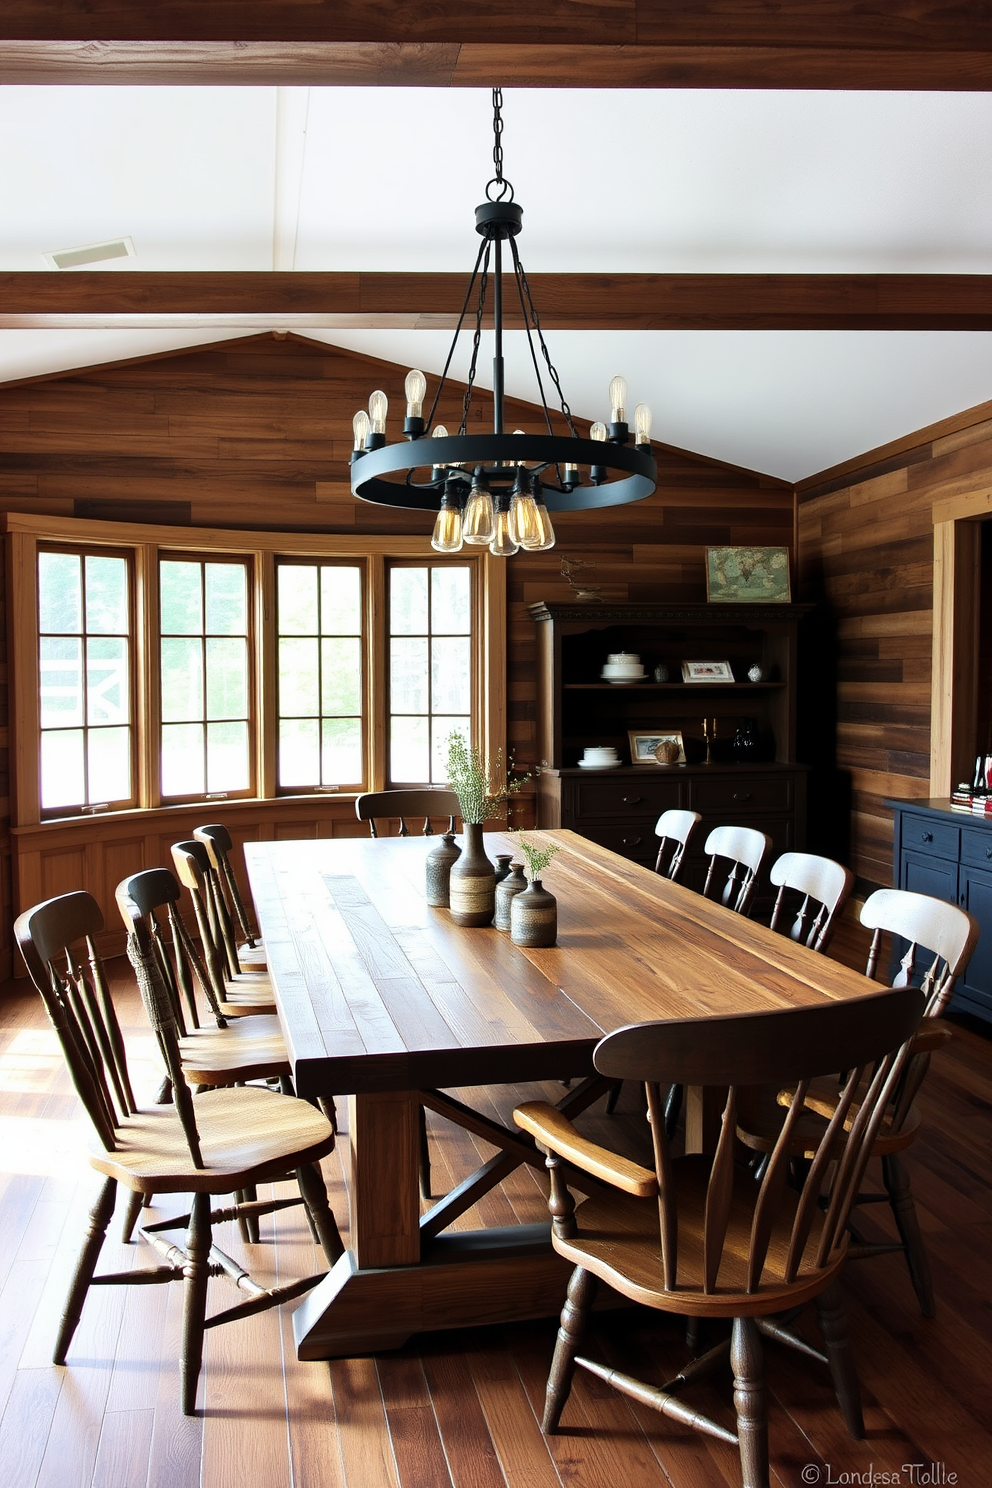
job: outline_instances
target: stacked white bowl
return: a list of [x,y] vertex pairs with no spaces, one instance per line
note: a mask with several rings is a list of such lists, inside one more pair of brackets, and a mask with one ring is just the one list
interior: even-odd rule
[[639,655],[635,653],[611,653],[608,657],[601,674],[603,679],[615,684],[628,684],[645,679],[646,672]]
[[578,763],[585,768],[613,768],[621,763],[616,748],[612,746],[586,746],[582,758]]

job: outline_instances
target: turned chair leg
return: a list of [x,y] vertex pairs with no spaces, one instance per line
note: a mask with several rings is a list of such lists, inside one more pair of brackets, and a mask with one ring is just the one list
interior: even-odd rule
[[295,1172],[306,1208],[313,1221],[317,1236],[329,1264],[333,1266],[344,1251],[336,1221],[327,1201],[326,1187],[318,1166],[314,1164],[303,1166]]
[[211,1211],[209,1194],[197,1193],[193,1197],[186,1243],[186,1262],[184,1266],[185,1296],[181,1369],[182,1407],[185,1415],[195,1415],[197,1388],[202,1359],[211,1241]]
[[892,1154],[881,1159],[883,1179],[896,1225],[903,1244],[911,1279],[923,1316],[930,1318],[935,1317],[935,1306],[929,1264],[911,1190],[909,1175],[898,1155]]
[[851,1349],[843,1291],[839,1280],[835,1282],[815,1300],[837,1401],[849,1433],[855,1440],[863,1439],[865,1435],[860,1396],[860,1388]]
[[90,1212],[88,1231],[81,1250],[60,1324],[52,1361],[57,1365],[65,1364],[67,1351],[79,1321],[86,1294],[91,1283],[116,1203],[117,1181],[107,1177]]
[[588,1326],[589,1316],[598,1288],[598,1279],[591,1273],[578,1266],[573,1273],[569,1283],[548,1380],[542,1428],[546,1434],[557,1434],[561,1414],[570,1392],[575,1369],[575,1357]]
[[731,1346],[731,1362],[734,1374],[734,1401],[737,1414],[737,1427],[742,1473],[743,1488],[769,1488],[767,1424],[767,1397],[764,1374],[763,1352],[758,1328],[754,1318],[734,1318]]
[[135,1191],[128,1191],[126,1206],[121,1225],[121,1243],[126,1244],[131,1243],[134,1229],[140,1215],[141,1210],[151,1197]]

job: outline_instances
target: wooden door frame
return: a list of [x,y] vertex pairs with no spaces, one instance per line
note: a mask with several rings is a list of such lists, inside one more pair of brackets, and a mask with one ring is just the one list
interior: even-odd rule
[[974,758],[977,711],[978,667],[975,622],[979,600],[981,535],[980,523],[992,516],[992,490],[988,485],[933,502],[934,538],[930,796],[946,799],[960,780],[971,779]]

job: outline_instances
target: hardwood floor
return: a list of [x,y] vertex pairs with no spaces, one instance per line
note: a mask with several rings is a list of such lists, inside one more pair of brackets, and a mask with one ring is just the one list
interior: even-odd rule
[[[38,998],[20,982],[0,988],[0,1482],[6,1488],[424,1488],[733,1488],[741,1481],[734,1449],[640,1408],[589,1375],[577,1379],[561,1436],[545,1441],[537,1424],[555,1329],[553,1321],[419,1337],[396,1353],[322,1363],[296,1361],[288,1306],[208,1333],[199,1418],[180,1414],[177,1359],[180,1287],[107,1288],[91,1293],[65,1368],[50,1364],[52,1342],[95,1179],[82,1156],[89,1137]],[[935,1275],[938,1317],[920,1318],[901,1255],[885,1256],[847,1268],[851,1328],[865,1397],[866,1440],[852,1443],[840,1422],[825,1369],[768,1343],[773,1480],[779,1488],[866,1472],[899,1474],[886,1481],[988,1485],[992,1479],[988,1384],[992,1371],[987,1278],[992,1216],[987,1164],[992,1128],[992,1044],[964,1028],[935,1061],[923,1098],[925,1126],[908,1159]],[[594,1346],[612,1362],[660,1382],[686,1362],[684,1339],[674,1321],[624,1309],[597,1321]],[[296,1208],[263,1221],[263,1244],[248,1248],[257,1278],[285,1278],[322,1269],[302,1216]],[[463,1225],[537,1220],[546,1212],[537,1177],[522,1169],[466,1216]],[[430,1115],[435,1190],[450,1186],[490,1150]],[[627,1086],[615,1119],[597,1109],[582,1119],[590,1133],[636,1152],[645,1134],[636,1089]],[[119,962],[118,1001],[146,1090],[157,1082],[151,1039]],[[101,1269],[151,1264],[145,1245],[119,1245],[116,1216]],[[731,1425],[729,1377],[697,1388],[689,1398]],[[345,1232],[347,1216],[342,1158],[336,1153],[324,1163],[332,1205]],[[859,928],[846,922],[835,945],[838,958],[859,964]],[[483,1094],[505,1119],[517,1093],[500,1087]],[[233,1226],[223,1226],[219,1242],[234,1255],[244,1254]],[[883,1206],[873,1206],[872,1221],[884,1226]],[[944,1477],[919,1476],[941,1463]]]

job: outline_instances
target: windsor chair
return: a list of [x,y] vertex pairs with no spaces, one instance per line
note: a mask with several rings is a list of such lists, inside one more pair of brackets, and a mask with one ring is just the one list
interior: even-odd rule
[[[709,861],[703,892],[705,898],[717,899],[736,913],[749,915],[761,865],[771,846],[771,838],[757,829],[742,826],[731,825],[714,828],[707,837],[705,848]],[[724,870],[717,868],[721,861],[730,864],[726,877],[722,878]]]

